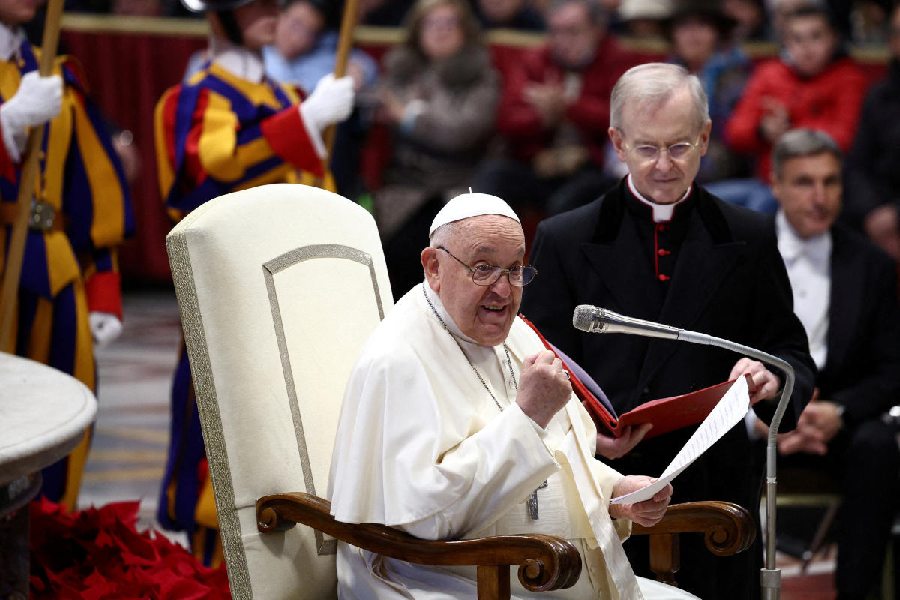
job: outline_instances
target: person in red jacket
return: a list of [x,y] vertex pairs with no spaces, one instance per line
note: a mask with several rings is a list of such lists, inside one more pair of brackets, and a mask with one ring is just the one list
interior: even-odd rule
[[[725,138],[735,151],[747,153],[756,159],[756,180],[749,182],[747,189],[765,188],[770,176],[770,155],[773,146],[787,130],[799,127],[813,128],[828,133],[846,153],[852,144],[868,82],[861,68],[843,52],[840,37],[833,25],[829,11],[824,7],[808,5],[799,7],[787,14],[784,24],[784,51],[781,57],[760,64],[751,77],[740,100],[726,126]],[[767,191],[768,202],[750,207],[773,212],[777,204]],[[741,204],[739,199],[719,189],[713,192]]]
[[515,207],[533,207],[551,214],[591,201],[613,183],[603,172],[604,159],[609,123],[609,95],[618,77],[638,61],[637,57],[625,51],[607,32],[606,13],[592,0],[559,0],[552,4],[547,14],[548,43],[524,55],[521,60],[504,68],[504,88],[498,112],[497,129],[506,146],[505,156],[485,162],[473,183],[473,190],[503,197]]

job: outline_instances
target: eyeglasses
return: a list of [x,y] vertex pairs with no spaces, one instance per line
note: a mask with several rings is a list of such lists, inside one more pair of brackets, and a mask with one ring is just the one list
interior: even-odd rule
[[443,246],[437,246],[436,248],[444,251],[467,269],[468,269],[471,275],[473,283],[480,286],[490,286],[497,282],[502,275],[506,274],[510,285],[517,287],[523,287],[531,282],[537,274],[537,269],[532,266],[521,265],[507,269],[500,267],[484,263],[478,264],[473,267],[466,264]]
[[650,144],[640,144],[635,146],[627,147],[625,149],[632,151],[637,157],[646,162],[656,163],[664,151],[671,160],[677,161],[686,159],[692,151],[698,147],[698,142],[678,142],[667,146],[661,147]]

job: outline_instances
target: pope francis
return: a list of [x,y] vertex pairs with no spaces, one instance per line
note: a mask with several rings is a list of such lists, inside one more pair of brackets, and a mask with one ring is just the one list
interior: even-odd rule
[[[436,217],[430,229],[430,244],[420,254],[426,280],[402,297],[366,343],[349,379],[337,433],[331,472],[330,493],[333,514],[339,521],[383,523],[426,539],[460,539],[494,535],[542,533],[565,537],[578,547],[585,565],[575,586],[549,594],[531,594],[513,582],[515,598],[668,599],[695,597],[674,588],[634,576],[621,545],[633,521],[647,526],[656,523],[666,511],[672,489],[667,487],[650,500],[630,505],[610,505],[610,499],[650,483],[647,476],[624,476],[595,459],[596,432],[592,421],[575,396],[561,363],[517,315],[524,288],[537,274],[525,263],[525,237],[518,217],[501,198],[470,192],[452,199]],[[475,568],[429,567],[393,560],[341,543],[338,549],[339,596],[344,599],[395,598],[476,598]]]

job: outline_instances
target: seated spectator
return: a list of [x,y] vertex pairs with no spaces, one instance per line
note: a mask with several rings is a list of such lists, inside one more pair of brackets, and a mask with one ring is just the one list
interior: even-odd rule
[[[782,136],[774,149],[772,183],[780,208],[776,216],[777,242],[791,281],[795,311],[807,331],[811,354],[819,370],[814,397],[801,413],[796,430],[778,436],[779,465],[798,466],[833,475],[844,495],[838,518],[835,584],[838,599],[866,599],[877,589],[900,492],[897,476],[900,462],[896,428],[880,418],[900,397],[900,319],[898,315],[896,272],[892,261],[882,252],[844,225],[835,223],[842,201],[841,150],[827,134],[812,129],[791,130]],[[768,433],[764,425],[759,433]]]
[[[284,6],[278,20],[274,44],[264,48],[265,71],[276,81],[296,85],[309,94],[321,78],[334,71],[336,59],[339,32],[327,27],[329,17],[327,0],[292,0]],[[351,53],[346,73],[352,77],[357,95],[364,86],[372,85],[377,77],[377,66],[372,58],[363,51],[356,49]]]
[[476,20],[465,0],[419,0],[410,14],[403,43],[391,50],[385,58],[383,79],[377,94],[380,104],[375,117],[391,130],[391,155],[384,173],[383,186],[374,193],[375,214],[382,237],[394,295],[399,296],[422,279],[416,258],[427,241],[424,237],[425,227],[448,199],[472,184],[472,173],[482,158],[486,143],[493,130],[500,86]]
[[509,29],[527,31],[543,31],[545,27],[543,17],[540,12],[526,0],[473,0],[475,13],[484,29]]
[[738,183],[728,190],[716,186],[711,191],[726,200],[765,212],[774,212],[777,205],[765,183],[769,180],[771,149],[785,131],[798,127],[816,128],[828,133],[844,151],[851,145],[858,121],[867,81],[860,67],[846,55],[839,36],[833,27],[827,9],[811,5],[798,8],[787,15],[784,24],[784,52],[782,56],[760,64],[753,73],[742,96],[726,126],[725,136],[733,150],[750,154],[756,160],[756,179]]
[[482,166],[474,184],[475,190],[505,198],[519,210],[529,208],[552,214],[589,202],[615,182],[603,173],[609,120],[609,96],[618,77],[636,62],[636,58],[624,51],[607,31],[605,13],[590,0],[556,0],[548,11],[548,43],[528,52],[504,74],[504,89],[497,121],[498,132],[506,146],[505,156],[491,159]]
[[889,49],[891,56],[886,77],[872,87],[865,101],[855,139],[847,160],[847,185],[844,218],[852,225],[862,228],[874,242],[900,263],[900,178],[900,128],[896,124],[900,115],[900,4],[893,9],[891,16]]
[[697,181],[704,184],[722,179],[748,176],[747,160],[729,149],[723,138],[724,126],[743,90],[751,69],[750,61],[740,48],[731,44],[731,34],[737,22],[725,14],[719,2],[707,0],[684,0],[676,2],[673,14],[666,27],[667,36],[671,42],[672,50],[669,61],[683,66],[698,77],[707,95],[712,128],[706,155],[702,159]]

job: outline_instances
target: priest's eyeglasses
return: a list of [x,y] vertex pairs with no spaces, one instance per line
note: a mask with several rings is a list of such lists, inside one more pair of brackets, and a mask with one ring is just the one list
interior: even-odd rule
[[667,146],[661,147],[650,144],[639,144],[628,148],[639,158],[644,161],[650,163],[656,163],[659,159],[664,151],[670,160],[676,161],[686,159],[692,151],[698,147],[698,142],[678,142]]
[[484,263],[477,264],[473,267],[465,263],[453,254],[443,246],[436,246],[436,248],[444,251],[467,269],[468,269],[471,275],[473,283],[480,286],[490,286],[497,282],[502,275],[506,274],[510,285],[517,287],[523,287],[531,282],[537,274],[537,269],[529,265],[520,265],[508,269]]

